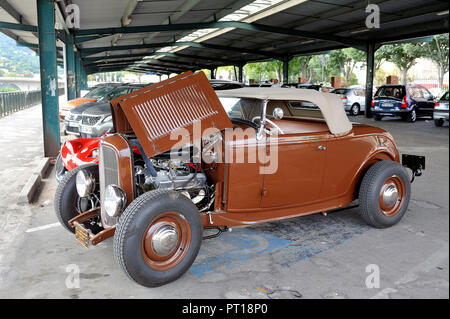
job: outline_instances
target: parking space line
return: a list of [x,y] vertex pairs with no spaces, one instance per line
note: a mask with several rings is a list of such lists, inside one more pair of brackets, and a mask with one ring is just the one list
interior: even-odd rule
[[58,222],[54,223],[41,226],[28,229],[24,232],[29,233],[34,232],[42,230],[45,230],[50,228],[59,227],[60,225],[60,223]]

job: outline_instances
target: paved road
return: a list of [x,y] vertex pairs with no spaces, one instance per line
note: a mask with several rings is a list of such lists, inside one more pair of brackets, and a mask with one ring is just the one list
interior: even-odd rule
[[[397,226],[383,230],[369,228],[358,216],[358,207],[330,214],[326,217],[319,215],[308,216],[246,228],[234,229],[220,238],[204,241],[200,253],[191,269],[180,279],[163,287],[148,289],[139,286],[128,279],[115,263],[112,251],[112,241],[108,240],[89,250],[82,248],[67,231],[56,225],[52,201],[56,185],[52,177],[47,181],[38,203],[30,206],[17,208],[10,217],[17,225],[14,230],[3,227],[5,234],[11,237],[6,249],[0,250],[4,257],[1,263],[0,297],[25,298],[259,298],[268,298],[267,292],[272,292],[271,298],[299,298],[298,292],[304,298],[449,298],[449,189],[448,185],[449,171],[449,127],[436,128],[432,122],[421,120],[412,125],[395,119],[378,122],[360,116],[351,119],[387,128],[394,136],[401,151],[427,155],[427,170],[412,186],[412,198],[406,215]],[[380,288],[366,288],[366,278],[375,268],[380,270]],[[80,270],[80,288],[71,288],[74,270]],[[50,227],[46,229],[36,228],[42,226]],[[6,246],[2,240],[0,247]]]

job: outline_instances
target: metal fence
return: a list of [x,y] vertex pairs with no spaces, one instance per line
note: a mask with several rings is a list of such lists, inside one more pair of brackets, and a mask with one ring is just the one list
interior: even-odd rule
[[[34,91],[12,92],[0,93],[0,118],[21,110],[25,109],[30,107],[41,103],[41,90],[36,90]],[[58,88],[58,95],[64,94],[64,88]]]

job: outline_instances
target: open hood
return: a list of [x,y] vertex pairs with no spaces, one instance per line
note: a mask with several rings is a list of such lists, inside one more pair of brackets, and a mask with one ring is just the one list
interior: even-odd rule
[[200,128],[195,138],[202,138],[207,128],[214,128],[220,130],[233,127],[230,120],[204,73],[200,72],[195,74],[188,72],[158,83],[153,84],[134,92],[110,101],[115,129],[117,133],[135,133],[147,156],[150,157],[169,150],[179,143],[182,135],[192,143],[194,138],[194,125]]

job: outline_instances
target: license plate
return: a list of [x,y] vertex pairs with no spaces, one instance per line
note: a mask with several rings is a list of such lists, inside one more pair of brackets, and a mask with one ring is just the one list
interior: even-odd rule
[[82,245],[87,248],[89,247],[89,232],[83,225],[77,224],[75,226],[75,236],[78,242]]
[[74,127],[79,127],[79,123],[77,122],[70,122],[68,123],[69,125],[67,126]]
[[393,104],[391,103],[383,103],[382,106],[385,107],[393,107]]
[[87,134],[91,134],[92,132],[92,128],[88,127],[81,126],[80,131],[83,133]]

